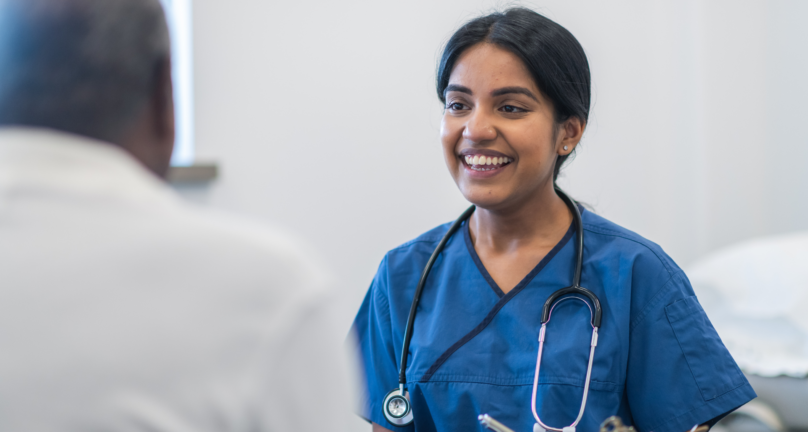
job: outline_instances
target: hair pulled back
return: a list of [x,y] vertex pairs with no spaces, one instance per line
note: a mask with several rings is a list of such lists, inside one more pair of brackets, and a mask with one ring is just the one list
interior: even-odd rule
[[[449,83],[449,78],[457,60],[466,50],[480,43],[489,43],[511,52],[522,60],[542,93],[553,102],[555,122],[559,124],[572,117],[577,117],[583,122],[587,122],[590,108],[591,84],[589,65],[583,48],[574,36],[559,24],[531,10],[524,8],[512,8],[507,10],[475,18],[464,25],[453,34],[443,51],[438,68],[437,79],[437,91],[439,99],[445,104],[445,90]],[[552,179],[557,179],[561,167],[570,155],[558,156]]]

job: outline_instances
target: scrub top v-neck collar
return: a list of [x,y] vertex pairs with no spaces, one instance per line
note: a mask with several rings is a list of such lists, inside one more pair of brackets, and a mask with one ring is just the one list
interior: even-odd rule
[[[462,230],[466,246],[471,257],[484,279],[486,280],[501,302],[507,297],[508,300],[525,288],[566,244],[575,234],[575,223],[573,221],[564,236],[526,276],[510,291],[507,294],[499,287],[483,264],[477,252],[471,239],[469,222],[467,220]],[[581,207],[581,212],[583,215],[583,210]]]
[[494,319],[502,308],[513,298],[526,288],[530,283],[541,271],[564,247],[574,235],[576,230],[573,221],[564,236],[554,247],[513,289],[506,294],[499,287],[485,268],[475,250],[470,237],[468,222],[462,230],[467,248],[470,255],[481,274],[495,293],[499,299],[479,324],[440,355],[437,359],[417,381],[422,382],[429,382],[433,376],[450,357],[458,350],[481,333]]

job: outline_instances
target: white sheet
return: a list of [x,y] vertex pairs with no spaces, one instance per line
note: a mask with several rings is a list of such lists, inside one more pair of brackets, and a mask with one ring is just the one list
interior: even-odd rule
[[687,273],[699,299],[722,339],[744,372],[765,376],[786,375],[796,377],[808,377],[808,231],[792,234],[755,239],[737,244],[715,252],[691,267]]

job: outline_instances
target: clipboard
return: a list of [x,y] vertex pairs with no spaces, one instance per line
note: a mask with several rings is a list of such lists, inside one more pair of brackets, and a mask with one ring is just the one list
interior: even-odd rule
[[[612,416],[607,419],[602,423],[600,428],[600,432],[636,432],[633,426],[625,426],[620,418],[616,416]],[[706,432],[709,430],[709,426],[705,425],[696,425],[687,432]]]

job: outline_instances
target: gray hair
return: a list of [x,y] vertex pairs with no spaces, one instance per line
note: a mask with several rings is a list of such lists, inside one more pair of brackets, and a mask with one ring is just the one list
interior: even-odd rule
[[131,122],[138,109],[148,100],[161,66],[170,57],[170,41],[164,12],[159,0],[0,0],[0,125],[19,125],[48,127],[111,141],[115,140]]

